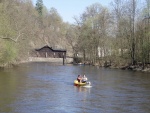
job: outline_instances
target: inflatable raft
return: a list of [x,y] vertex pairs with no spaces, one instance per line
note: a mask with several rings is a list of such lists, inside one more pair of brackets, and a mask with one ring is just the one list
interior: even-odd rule
[[74,80],[74,85],[77,86],[83,86],[87,84],[87,83],[78,82],[77,80]]

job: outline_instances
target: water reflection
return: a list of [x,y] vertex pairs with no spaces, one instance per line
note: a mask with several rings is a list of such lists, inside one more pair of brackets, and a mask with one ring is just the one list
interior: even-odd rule
[[90,95],[90,89],[92,88],[88,88],[79,86],[74,86],[75,91],[80,92],[89,93]]

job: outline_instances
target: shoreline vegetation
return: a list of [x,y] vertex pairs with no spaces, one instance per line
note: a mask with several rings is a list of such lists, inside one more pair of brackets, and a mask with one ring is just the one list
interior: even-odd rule
[[[127,65],[123,64],[125,65],[121,64],[123,65],[119,65],[112,63],[113,64],[107,63],[105,62],[104,64],[94,63],[96,64],[91,63],[87,61],[85,62],[77,62],[79,63],[73,62],[69,62],[65,64],[80,65],[86,65],[95,66],[107,68],[114,69],[129,70],[135,71],[146,72],[150,72],[150,64],[145,64],[144,68],[143,69],[143,65],[140,63],[136,65],[132,65],[128,64],[129,65],[125,64]],[[21,64],[26,63],[39,62],[43,62],[39,60],[39,61],[24,60],[22,61],[16,62],[4,64],[5,65],[0,65],[0,68],[4,68],[8,69],[6,68],[11,68],[19,66]],[[59,63],[57,62],[52,62],[55,63]],[[52,63],[51,61],[50,63]]]
[[75,65],[89,65],[101,67],[113,69],[117,69],[126,70],[138,71],[145,72],[150,72],[150,64],[146,64],[145,67],[144,69],[142,65],[119,65],[115,64],[111,65],[110,64],[108,65],[104,64],[104,65],[95,64],[87,63],[75,63]]
[[[74,59],[74,64],[78,64],[78,63],[91,65],[110,68],[115,68],[149,72],[150,64],[150,0],[143,0],[139,1],[135,0],[110,0],[111,4],[108,8],[99,3],[94,3],[86,7],[84,11],[79,15],[74,17],[75,22],[73,23],[64,22],[58,11],[53,7],[49,9],[45,7],[42,0],[37,0],[35,6],[31,0],[0,0],[0,67],[11,67],[19,65],[22,62],[29,62],[28,58],[33,57],[31,54],[33,51],[46,45],[55,49],[66,49],[66,56]],[[46,54],[41,53],[43,57],[47,57],[48,55],[45,49]],[[53,53],[50,57],[55,57],[55,53]],[[34,57],[38,57],[38,54]]]

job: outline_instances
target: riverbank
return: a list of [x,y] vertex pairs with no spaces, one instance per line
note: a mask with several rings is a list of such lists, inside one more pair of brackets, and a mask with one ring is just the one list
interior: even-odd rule
[[[23,60],[19,60],[7,63],[3,64],[0,65],[0,68],[11,68],[19,65],[20,64],[24,63],[37,62],[48,62],[52,63],[63,64],[63,58],[42,58],[38,57],[40,58],[30,57],[28,58]],[[71,64],[73,62],[73,58],[65,58],[64,60],[64,64]]]
[[[144,69],[142,65],[128,65],[126,64],[127,65],[123,64],[121,65],[115,64],[110,64],[112,65],[108,64],[106,66],[106,63],[102,64],[104,65],[97,63],[93,64],[88,62],[82,63],[75,63],[75,64],[73,63],[73,59],[70,59],[66,58],[65,63],[67,64],[80,65],[89,65],[102,67],[116,69],[128,70],[137,71],[146,72],[150,72],[150,64],[145,65]],[[61,65],[63,61],[61,57],[61,59],[55,58],[44,59],[38,58],[34,59],[36,58],[28,58],[28,59],[20,61],[16,61],[9,63],[5,63],[7,64],[0,65],[0,68],[11,68],[19,65],[20,64],[24,63],[37,62],[48,62],[57,63],[61,63]]]
[[[125,70],[139,71],[144,72],[150,72],[150,65],[148,64],[144,66],[144,69],[142,65],[121,65],[123,66],[115,65],[111,65],[107,67],[111,68],[115,68]],[[105,66],[104,65],[104,67],[105,67]]]
[[146,65],[143,69],[143,66],[136,65],[132,65],[130,66],[120,68],[122,69],[126,69],[130,70],[137,71],[150,72],[150,66],[148,65]]
[[111,63],[113,64],[107,63],[100,63],[102,64],[98,63],[93,64],[88,62],[87,62],[85,63],[75,63],[75,65],[89,65],[102,67],[114,69],[128,70],[137,71],[146,72],[150,72],[150,64],[145,64],[144,68],[143,69],[143,65],[140,64],[136,65],[123,64],[119,64]]

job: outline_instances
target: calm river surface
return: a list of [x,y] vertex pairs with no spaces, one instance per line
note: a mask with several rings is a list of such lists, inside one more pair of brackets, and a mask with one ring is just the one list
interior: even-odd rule
[[[23,64],[18,67],[12,69],[8,69],[0,70],[0,113],[150,113],[150,73],[146,73],[129,71],[114,69],[96,68],[98,67],[89,66],[59,65],[47,63],[29,63],[27,64]],[[91,82],[93,87],[91,88],[77,87],[73,85],[73,82],[76,78],[78,74],[86,74],[88,78]]]

